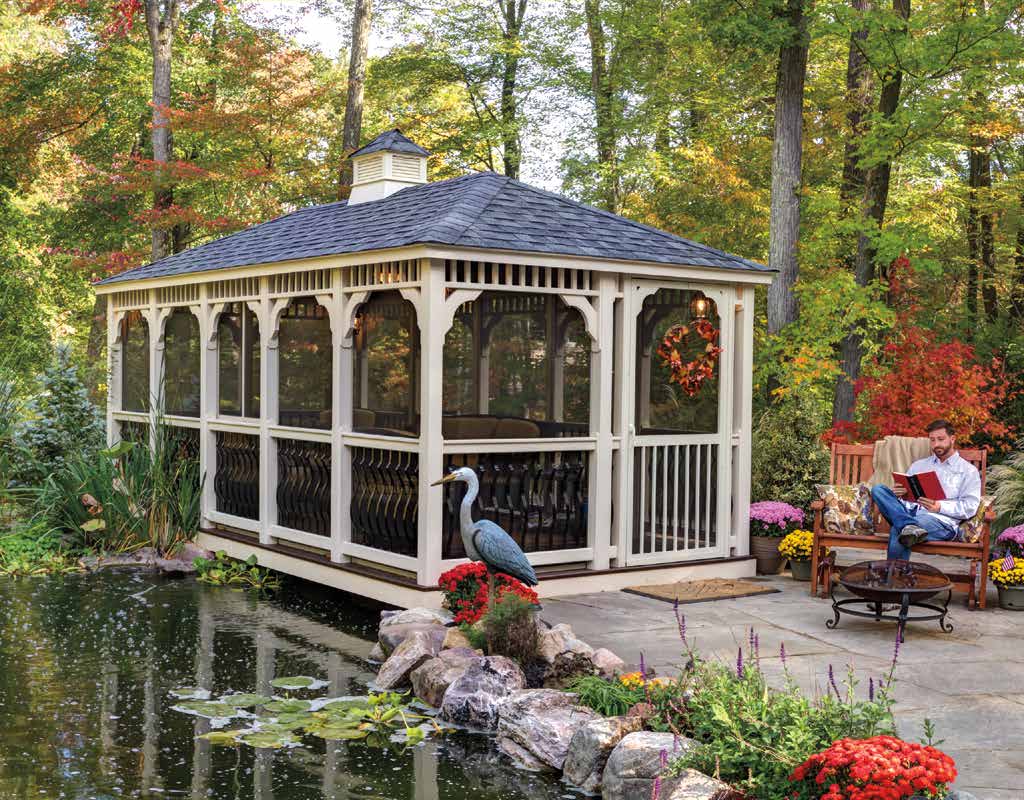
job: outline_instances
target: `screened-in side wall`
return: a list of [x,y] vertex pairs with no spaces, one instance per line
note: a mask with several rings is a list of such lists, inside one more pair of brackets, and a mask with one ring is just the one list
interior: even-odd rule
[[164,409],[167,414],[194,417],[200,416],[201,381],[200,376],[200,357],[201,339],[198,319],[187,309],[175,309],[166,320],[164,338]]
[[586,436],[589,429],[590,377],[590,340],[578,311],[568,307],[558,295],[515,293],[492,291],[462,305],[446,338],[444,353],[444,411],[443,430],[445,439],[494,439]]
[[327,310],[312,297],[300,297],[293,299],[280,318],[278,342],[279,368],[278,402],[279,406],[279,424],[294,427],[329,429],[332,424],[332,335]]
[[352,381],[353,385],[353,429],[358,432],[408,437],[419,433],[419,384],[420,342],[415,307],[396,291],[374,292],[368,301],[361,306],[357,315]]
[[121,350],[122,354],[121,375],[121,408],[125,411],[145,412],[149,410],[150,392],[150,349],[148,324],[141,311],[127,311],[121,323]]
[[260,416],[260,346],[258,322],[255,315],[244,303],[230,303],[220,315],[217,326],[218,350],[218,411],[220,415],[255,418]]

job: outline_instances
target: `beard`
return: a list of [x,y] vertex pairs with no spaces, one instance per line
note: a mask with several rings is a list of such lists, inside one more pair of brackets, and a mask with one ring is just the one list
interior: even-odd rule
[[946,457],[950,452],[952,448],[952,445],[943,447],[939,446],[932,447],[933,454],[937,457],[941,459]]

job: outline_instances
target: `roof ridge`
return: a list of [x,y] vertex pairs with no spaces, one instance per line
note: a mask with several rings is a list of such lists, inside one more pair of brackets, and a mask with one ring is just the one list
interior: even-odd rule
[[646,224],[612,212],[592,206],[562,195],[539,188],[513,178],[506,178],[511,182],[533,192],[553,199],[557,201],[605,216],[666,238],[675,242],[681,242],[708,252],[718,257],[725,257],[738,262],[743,262],[765,268],[766,266],[747,258],[729,253],[710,246]]
[[[450,180],[465,180],[471,183],[474,179],[492,176],[497,179],[494,189],[484,203],[473,212],[471,218],[458,230],[449,243],[455,244],[461,237],[480,217],[495,200],[507,183],[512,179],[489,170],[470,173]],[[435,234],[435,228],[444,224],[462,205],[457,203],[452,205],[441,218],[432,223],[427,229],[427,233],[434,236],[436,241],[442,241],[439,234]],[[446,183],[450,181],[443,181],[435,183]]]

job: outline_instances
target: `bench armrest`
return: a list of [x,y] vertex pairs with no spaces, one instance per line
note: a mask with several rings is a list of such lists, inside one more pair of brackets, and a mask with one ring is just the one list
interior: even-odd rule
[[824,501],[820,499],[811,501],[810,507],[812,511],[821,511],[824,507]]

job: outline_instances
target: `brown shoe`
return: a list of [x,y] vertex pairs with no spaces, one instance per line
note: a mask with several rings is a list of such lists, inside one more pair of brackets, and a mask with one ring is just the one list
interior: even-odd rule
[[924,528],[915,524],[910,524],[903,528],[898,538],[901,544],[907,548],[911,548],[917,544],[927,539],[928,533]]

